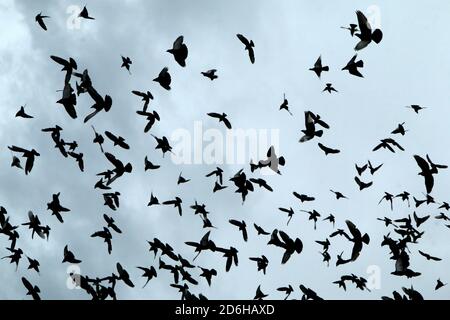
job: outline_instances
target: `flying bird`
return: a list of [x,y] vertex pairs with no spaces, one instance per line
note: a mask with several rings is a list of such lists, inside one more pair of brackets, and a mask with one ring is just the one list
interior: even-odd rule
[[208,78],[212,81],[218,78],[218,76],[216,74],[217,70],[215,69],[211,69],[204,72],[201,72],[201,73],[204,77]]
[[254,48],[255,46],[252,39],[249,41],[246,37],[241,34],[236,34],[237,38],[245,45],[245,50],[249,51],[248,52],[249,57],[252,64],[255,62]]
[[47,31],[47,27],[44,21],[45,18],[50,18],[49,16],[43,15],[42,16],[42,12],[40,12],[40,13],[36,15],[35,20],[40,26],[43,30]]
[[183,36],[179,36],[174,42],[172,48],[167,50],[167,52],[172,54],[174,57],[176,61],[180,66],[185,67],[186,65],[186,61],[188,54],[188,50],[187,46],[183,43],[184,38]]
[[319,56],[315,63],[313,67],[308,70],[313,71],[314,71],[318,77],[319,78],[321,77],[321,73],[325,71],[329,71],[329,67],[327,66],[322,66],[322,61],[321,56]]
[[366,17],[361,11],[356,11],[360,32],[355,34],[360,40],[355,48],[356,51],[360,50],[366,47],[369,43],[373,42],[377,43],[377,44],[381,42],[383,35],[382,31],[379,29],[372,30],[371,26]]
[[361,60],[356,61],[357,55],[354,55],[351,59],[347,64],[346,66],[342,68],[342,70],[346,70],[352,75],[359,77],[363,77],[363,76],[358,69],[359,68],[363,68],[364,66],[364,62]]

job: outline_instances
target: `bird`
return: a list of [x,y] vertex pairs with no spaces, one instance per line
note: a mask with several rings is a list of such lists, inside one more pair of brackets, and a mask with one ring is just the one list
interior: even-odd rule
[[323,134],[323,130],[316,130],[315,127],[315,121],[313,116],[311,112],[307,111],[305,111],[305,129],[301,131],[305,134],[300,138],[299,142],[305,142],[310,140],[317,136],[317,137],[321,137]]
[[355,167],[359,176],[360,176],[364,173],[368,166],[368,164],[364,164],[364,165],[360,167],[356,164],[355,163]]
[[41,300],[40,295],[39,297],[40,290],[38,286],[34,286],[24,277],[22,277],[22,282],[25,287],[27,290],[27,295],[30,295],[33,299],[34,300]]
[[35,20],[43,30],[47,31],[47,27],[44,21],[44,19],[49,18],[51,17],[44,15],[42,15],[42,12],[41,12],[35,16]]
[[173,49],[168,49],[167,52],[172,54],[174,57],[176,61],[180,66],[185,67],[186,65],[186,61],[188,54],[188,50],[187,46],[183,43],[184,38],[183,36],[179,36],[174,42],[172,48]]
[[263,271],[263,274],[266,274],[266,269],[269,263],[269,261],[265,255],[260,256],[262,257],[250,257],[249,260],[257,262],[257,267],[258,271]]
[[416,212],[414,210],[413,215],[414,221],[416,222],[416,226],[418,227],[428,220],[430,217],[430,215],[425,216],[421,217],[417,216]]
[[136,90],[132,90],[132,92],[133,94],[138,96],[141,97],[144,102],[142,113],[146,114],[146,112],[151,99],[152,101],[154,98],[150,91],[147,90],[147,92],[143,92]]
[[218,182],[216,181],[213,189],[213,193],[215,193],[216,192],[224,189],[228,187],[223,185],[222,185]]
[[112,133],[109,131],[105,131],[105,136],[107,137],[113,142],[114,146],[119,146],[122,148],[126,150],[130,149],[129,145],[126,143],[124,138],[120,136],[117,136]]
[[359,31],[357,24],[352,24],[354,23],[348,25],[350,26],[347,27],[340,27],[343,29],[349,30],[352,37],[353,37],[355,33]]
[[437,290],[445,286],[446,285],[448,284],[444,284],[440,279],[437,279],[437,284],[436,282],[435,290]]
[[429,163],[424,159],[418,155],[414,155],[414,158],[417,164],[421,170],[418,174],[424,177],[425,185],[427,193],[431,193],[432,190],[434,185],[434,181],[433,174],[430,167]]
[[271,192],[273,192],[272,186],[271,188],[264,179],[260,178],[250,178],[249,180],[254,183],[258,185],[259,187],[264,188],[267,190]]
[[[294,252],[298,254],[302,253],[303,248],[303,244],[301,240],[297,237],[295,240],[290,237],[284,232],[280,230],[274,229],[271,235],[271,239],[269,240],[268,245],[274,245],[278,247],[283,248],[285,251],[281,260],[281,264],[286,264],[289,260]],[[279,235],[281,238],[280,240]]]
[[91,126],[94,132],[95,136],[93,142],[94,143],[100,144],[99,145],[102,153],[104,153],[104,151],[102,145],[104,143],[104,139],[102,135],[97,133],[97,131],[96,131],[94,126]]
[[132,281],[130,279],[128,272],[122,267],[120,263],[117,263],[116,266],[119,276],[119,280],[121,280],[130,287],[134,287],[134,285]]
[[217,70],[215,69],[212,69],[202,72],[201,73],[204,77],[208,78],[212,81],[218,78],[218,76],[216,74]]
[[108,228],[104,227],[102,228],[104,229],[93,233],[91,236],[92,237],[99,237],[104,239],[104,241],[107,245],[108,254],[111,254],[112,250],[112,237],[111,233]]
[[383,165],[383,163],[379,165],[374,167],[371,163],[369,159],[368,164],[368,165],[371,175],[374,175],[376,171],[378,171]]
[[245,45],[245,50],[247,50],[251,63],[254,64],[255,60],[254,49],[253,49],[255,46],[253,40],[251,40],[249,41],[246,37],[241,34],[236,34],[237,38]]
[[111,217],[105,214],[104,213],[103,217],[106,223],[107,223],[107,227],[112,229],[113,230],[118,233],[122,233],[123,232],[119,229],[115,223],[115,220]]
[[73,253],[73,252],[68,249],[68,245],[67,244],[64,248],[63,258],[62,263],[66,262],[72,264],[78,264],[82,262],[81,260],[77,259]]
[[441,258],[435,257],[428,254],[420,250],[418,250],[419,254],[426,258],[428,260],[439,261],[443,260]]
[[212,113],[207,113],[207,115],[213,118],[215,118],[219,119],[219,122],[223,122],[225,126],[229,129],[233,128],[230,122],[227,118],[227,114],[225,113],[219,114],[221,113],[210,112]]
[[132,65],[132,60],[128,57],[121,56],[122,60],[122,63],[121,68],[125,67],[127,71],[131,74],[130,69],[131,63]]
[[356,13],[360,32],[355,34],[360,40],[355,47],[356,51],[360,50],[366,47],[372,41],[378,44],[382,40],[383,34],[381,30],[377,28],[373,32],[369,22],[366,17],[359,9]]
[[35,270],[39,275],[40,271],[39,269],[40,263],[35,259],[33,259],[27,256],[28,261],[29,263],[28,270],[34,269],[32,270]]
[[258,235],[270,235],[270,233],[265,231],[264,229],[255,223],[254,222],[254,227],[257,232]]
[[167,67],[164,67],[160,72],[157,78],[153,79],[153,81],[157,82],[161,85],[160,86],[167,90],[171,90],[170,83],[171,85],[171,76]]
[[199,267],[202,271],[202,274],[201,272],[200,277],[204,277],[206,280],[209,286],[211,286],[211,281],[213,276],[217,276],[217,271],[214,269],[210,269]]
[[294,214],[294,211],[291,206],[289,209],[280,207],[278,209],[282,212],[284,212],[288,214],[288,218],[287,225],[288,225]]
[[262,300],[269,295],[263,293],[261,290],[261,286],[259,285],[257,288],[255,295],[253,299],[254,300]]
[[406,106],[406,108],[410,108],[417,114],[419,114],[419,111],[423,110],[421,109],[426,109],[426,107],[423,107],[419,105],[413,104],[412,105]]
[[219,168],[221,167],[216,167],[216,169],[205,175],[207,176],[204,177],[209,177],[215,175],[218,180],[218,181],[221,185],[223,182],[223,169]]
[[170,200],[162,202],[163,205],[173,205],[175,209],[176,208],[177,208],[179,215],[182,216],[182,206],[181,208],[182,199],[176,196],[174,200]]
[[291,116],[293,115],[291,111],[289,109],[288,103],[289,105],[289,103],[284,93],[283,95],[283,101],[279,108],[279,110],[286,110]]
[[19,117],[27,119],[35,118],[33,116],[29,115],[25,112],[24,106],[21,106],[19,110],[15,115],[15,117]]
[[398,124],[397,128],[392,131],[391,134],[401,134],[403,137],[407,131],[409,131],[404,128],[404,126],[405,122]]
[[96,19],[90,16],[89,15],[88,11],[86,7],[85,5],[79,14],[78,17],[86,19],[94,20]]
[[69,209],[64,207],[60,204],[60,200],[59,199],[60,194],[59,192],[55,194],[53,194],[51,202],[47,203],[47,210],[51,210],[53,216],[54,214],[58,220],[62,223],[64,222],[62,217],[61,214],[63,212],[68,212],[71,210]]
[[244,220],[240,221],[232,219],[230,219],[229,222],[231,224],[238,227],[239,229],[242,233],[243,238],[247,243],[248,237],[248,232],[247,234],[246,224]]
[[271,146],[266,153],[267,159],[258,161],[258,163],[256,164],[250,163],[251,172],[253,172],[257,169],[260,169],[265,167],[269,167],[270,169],[278,174],[282,174],[281,173],[279,169],[280,166],[284,166],[286,163],[285,159],[283,156],[277,157],[274,146]]
[[331,94],[333,92],[338,92],[332,85],[332,83],[326,83],[326,87],[322,90],[322,92],[326,91]]
[[338,191],[334,191],[330,189],[330,192],[334,193],[336,197],[337,200],[342,199],[340,198],[348,199],[347,197],[340,192]]
[[393,148],[394,146],[398,148],[399,150],[404,151],[404,148],[393,139],[391,138],[384,138],[386,139],[381,139],[379,144],[378,145],[374,147],[372,151],[376,151],[380,149],[380,148],[387,149],[393,153],[395,153],[395,151]]
[[154,164],[150,161],[149,161],[147,156],[145,156],[144,161],[144,169],[145,171],[150,170],[155,170],[160,168],[160,165],[156,165]]
[[177,183],[179,186],[179,184],[183,184],[189,182],[190,180],[191,179],[187,179],[182,176],[182,171],[179,175]]
[[342,70],[346,70],[352,75],[359,77],[363,77],[363,76],[358,69],[359,68],[363,68],[364,66],[364,62],[361,60],[356,61],[357,55],[355,54],[350,60],[345,67],[342,68]]
[[314,197],[303,194],[300,194],[295,191],[294,190],[293,195],[303,203],[303,202],[314,201],[315,199]]
[[329,71],[329,67],[327,66],[322,66],[322,61],[321,56],[319,56],[315,63],[313,67],[308,70],[313,71],[314,71],[318,77],[319,78],[321,77],[321,73],[325,71]]
[[140,266],[136,267],[144,272],[142,276],[142,277],[147,278],[147,280],[143,287],[143,288],[147,285],[150,280],[157,277],[157,273],[154,267],[152,265],[150,268],[142,267],[138,267]]
[[25,170],[25,174],[28,175],[31,171],[34,165],[35,157],[40,156],[40,155],[35,149],[29,150],[19,147],[12,145],[7,148],[13,152],[22,153],[22,157],[26,158]]
[[172,152],[172,147],[171,147],[167,138],[168,137],[162,136],[164,137],[160,138],[154,135],[152,135],[155,139],[157,142],[157,147],[156,145],[155,149],[160,149],[163,153],[163,158],[165,154],[167,152]]
[[341,150],[337,149],[330,148],[326,146],[319,142],[318,145],[321,150],[323,150],[326,156],[329,154],[336,154],[341,152],[339,151]]
[[393,210],[393,200],[394,196],[391,194],[387,192],[384,192],[384,195],[380,200],[378,204],[379,204],[384,200],[391,203],[390,204],[391,210]]
[[290,285],[286,286],[288,287],[281,287],[277,288],[277,291],[284,292],[286,295],[284,299],[285,300],[287,300],[291,293],[294,291],[292,286]]
[[323,219],[323,221],[327,220],[331,223],[333,224],[333,229],[336,221],[335,220],[335,216],[333,214],[329,214],[326,218]]

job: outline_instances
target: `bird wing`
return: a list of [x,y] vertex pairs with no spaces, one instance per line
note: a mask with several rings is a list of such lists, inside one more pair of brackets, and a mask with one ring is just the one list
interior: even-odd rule
[[247,38],[241,34],[238,34],[236,35],[239,40],[246,46],[249,46],[250,44]]

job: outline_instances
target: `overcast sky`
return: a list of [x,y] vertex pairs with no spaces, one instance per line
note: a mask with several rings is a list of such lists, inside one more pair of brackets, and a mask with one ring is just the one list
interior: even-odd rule
[[[39,215],[41,223],[51,225],[50,241],[31,239],[31,233],[21,226],[18,245],[27,255],[40,261],[41,275],[28,270],[26,258],[20,262],[18,272],[6,259],[0,261],[0,299],[24,299],[26,292],[20,280],[22,275],[41,288],[41,297],[49,299],[88,299],[84,291],[67,289],[67,265],[61,263],[65,244],[83,261],[80,265],[81,273],[92,277],[110,275],[119,261],[128,271],[137,288],[131,289],[120,283],[116,288],[120,299],[179,299],[177,290],[169,286],[173,276],[163,270],[143,289],[144,280],[136,266],[159,266],[148,249],[147,241],[157,237],[188,259],[194,258],[193,249],[185,245],[184,241],[198,241],[205,232],[200,219],[187,207],[196,201],[206,204],[212,222],[219,228],[211,232],[211,238],[222,247],[235,246],[239,251],[239,266],[225,273],[225,259],[218,253],[201,253],[195,264],[219,271],[210,288],[202,277],[192,291],[213,299],[252,299],[258,284],[273,299],[285,298],[276,288],[291,284],[297,292],[291,297],[300,298],[298,286],[304,284],[326,299],[375,299],[412,285],[428,299],[449,299],[450,286],[434,291],[436,280],[449,281],[448,229],[441,220],[430,219],[422,228],[426,233],[418,244],[410,246],[412,268],[423,274],[414,280],[392,276],[394,261],[389,259],[389,249],[379,245],[388,231],[376,217],[401,218],[414,211],[397,198],[392,213],[387,203],[377,204],[385,191],[396,194],[407,190],[417,198],[424,198],[424,184],[412,155],[428,153],[436,163],[450,163],[450,153],[447,148],[449,111],[450,40],[447,33],[450,3],[439,1],[412,4],[408,1],[194,1],[97,1],[87,4],[94,21],[83,20],[78,28],[71,23],[73,5],[81,7],[86,3],[74,1],[32,2],[5,0],[0,3],[0,126],[0,204],[7,209],[13,224],[26,223],[28,209]],[[225,134],[225,126],[206,116],[206,112],[226,112],[235,129],[279,130],[279,153],[287,159],[281,176],[263,176],[274,189],[273,193],[257,188],[243,204],[228,179],[241,167],[250,172],[248,164],[230,163],[222,165],[228,189],[213,195],[214,178],[204,178],[216,165],[175,165],[169,156],[163,158],[150,134],[144,134],[145,121],[134,113],[142,106],[139,98],[131,94],[131,90],[151,91],[155,98],[149,106],[160,114],[161,120],[150,130],[153,134],[170,138],[180,128],[193,133],[195,121],[201,121],[204,130],[214,128]],[[95,87],[101,95],[110,94],[113,100],[111,112],[99,114],[86,125],[83,121],[92,103],[87,94],[78,97],[78,118],[73,121],[56,101],[60,98],[64,75],[49,55],[75,58],[80,71],[87,69]],[[116,213],[104,206],[101,191],[92,189],[98,174],[110,165],[93,142],[92,123],[100,133],[107,129],[126,138],[132,149],[125,151],[106,141],[104,149],[133,164],[133,172],[116,181],[112,189],[121,193],[119,208]],[[323,263],[316,240],[323,240],[334,230],[329,223],[320,221],[316,230],[301,209],[318,211],[325,217],[332,212],[337,218],[336,228],[344,228],[347,218],[370,236],[371,241],[355,262],[335,268],[336,255],[344,251],[344,257],[350,257],[352,245],[343,239],[332,238],[330,268]],[[356,22],[355,10],[361,10],[384,31],[381,44],[371,44],[357,55],[364,60],[363,78],[356,78],[340,70],[353,55],[357,39],[339,27]],[[304,110],[318,112],[331,127],[320,140],[325,145],[341,149],[341,154],[326,157],[313,140],[303,144],[298,143],[304,124]],[[254,222],[271,231],[276,228],[302,240],[305,248],[300,255],[294,254],[287,264],[281,265],[282,249],[266,245],[268,238],[255,236]],[[62,158],[48,135],[40,130],[57,124],[63,128],[62,137],[67,141],[77,140],[85,161],[85,172],[81,173],[73,160]],[[370,265],[380,270],[380,288],[363,292],[350,285],[346,292],[331,283],[349,272],[365,278]],[[35,148],[40,154],[30,175],[10,167],[11,155],[7,145]],[[370,159],[374,164],[385,163],[373,178],[374,186],[360,193],[354,181],[356,163],[361,164]],[[103,213],[114,217],[124,234],[113,236],[113,252],[108,256],[104,242],[89,236],[104,226]],[[402,121],[409,131],[404,137],[396,137],[406,152],[370,151]],[[181,68],[167,51],[180,34],[190,50],[186,68]],[[449,171],[444,169],[436,176],[433,195],[438,202],[448,201]],[[182,197],[184,213],[181,219],[171,206],[146,207],[151,191],[162,201]],[[61,225],[45,206],[58,191],[62,205],[71,209]],[[172,90],[168,92],[152,81],[166,65],[172,76]],[[255,42],[256,63],[251,64],[236,33],[241,33]],[[227,222],[231,218],[247,221],[250,240],[245,244],[237,229]],[[270,260],[266,275],[256,271],[256,264],[247,258],[262,254]],[[319,79],[309,69],[320,55],[330,70]],[[293,190],[317,197],[315,202],[302,204],[291,195]],[[52,18],[46,20],[47,33],[38,26],[33,17],[41,11]],[[292,207],[297,211],[288,227],[279,207]],[[417,208],[418,215],[438,215],[437,204]],[[200,71],[216,68],[219,78],[213,82],[201,76]],[[20,106],[26,104],[26,111],[35,117],[29,120],[13,117]],[[416,253],[418,249],[442,258],[442,262],[429,262]],[[121,54],[132,58],[131,75],[121,68]],[[284,92],[294,116],[278,110]],[[162,169],[144,172],[145,155]],[[417,104],[429,107],[418,115],[403,106]],[[328,81],[340,92],[333,94],[321,93]],[[350,200],[336,200],[329,188],[343,192]],[[0,255],[7,255],[5,236],[0,238]],[[180,171],[191,183],[176,185]],[[366,174],[362,180],[369,181],[372,177]]]

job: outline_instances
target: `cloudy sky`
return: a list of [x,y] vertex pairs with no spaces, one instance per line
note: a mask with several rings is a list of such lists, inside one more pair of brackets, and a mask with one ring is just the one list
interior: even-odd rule
[[[72,18],[85,3],[73,1],[32,2],[5,0],[0,3],[0,104],[2,110],[0,140],[0,204],[7,209],[13,224],[25,223],[30,209],[52,228],[49,241],[31,238],[31,232],[20,226],[18,245],[26,255],[41,261],[41,275],[27,270],[27,260],[22,260],[17,271],[6,259],[0,261],[0,299],[24,299],[26,292],[20,280],[23,275],[41,289],[43,299],[89,299],[83,291],[67,289],[68,266],[60,263],[66,243],[83,262],[78,266],[82,274],[94,277],[112,274],[118,261],[128,270],[137,288],[131,289],[120,283],[117,287],[118,297],[124,299],[179,299],[178,291],[170,287],[171,274],[163,270],[143,289],[144,280],[136,266],[159,266],[148,249],[147,241],[157,237],[188,259],[194,258],[193,249],[185,245],[184,241],[198,241],[205,232],[200,219],[187,207],[196,201],[206,204],[212,223],[219,228],[211,232],[211,238],[222,247],[235,246],[239,251],[239,266],[225,273],[225,259],[218,253],[201,253],[195,265],[218,270],[210,288],[204,279],[191,292],[213,299],[251,299],[258,285],[273,299],[284,298],[275,288],[291,284],[297,292],[292,297],[300,298],[298,285],[303,284],[327,299],[375,299],[412,285],[430,299],[449,299],[450,286],[434,291],[436,280],[450,281],[448,239],[449,230],[441,220],[430,219],[422,228],[425,234],[418,244],[410,246],[412,267],[423,275],[413,280],[391,276],[394,266],[387,248],[379,246],[387,230],[377,217],[401,218],[414,211],[396,198],[392,213],[387,203],[377,204],[385,191],[396,194],[407,190],[417,198],[423,198],[424,184],[412,155],[429,155],[438,163],[450,163],[450,153],[443,143],[448,140],[450,51],[447,15],[450,3],[435,1],[412,5],[407,1],[225,1],[95,1],[88,4],[89,12],[96,20],[79,22]],[[175,164],[169,155],[163,158],[150,134],[144,134],[145,121],[135,114],[142,102],[130,90],[151,91],[155,98],[149,106],[160,114],[161,120],[152,129],[153,134],[170,138],[182,129],[194,134],[194,125],[200,121],[204,130],[217,129],[225,136],[225,126],[206,116],[206,112],[226,112],[234,128],[261,132],[275,130],[279,136],[278,150],[287,160],[281,176],[263,176],[274,189],[273,193],[257,188],[243,204],[229,181],[227,190],[213,194],[214,178],[204,178],[216,165],[198,164]],[[82,122],[92,103],[87,95],[80,96],[77,103],[78,118],[73,121],[56,101],[60,98],[64,77],[49,55],[75,58],[80,71],[88,69],[94,85],[101,95],[110,94],[114,100],[111,112],[101,113],[86,124]],[[112,189],[121,193],[119,208],[116,213],[104,206],[101,191],[92,189],[98,174],[110,165],[93,142],[92,123],[100,133],[107,130],[125,137],[132,149],[120,150],[107,141],[104,149],[133,164],[133,172],[116,181]],[[329,223],[320,221],[316,231],[303,210],[317,209],[324,217],[332,212],[337,218],[336,228],[344,228],[348,218],[371,237],[370,243],[355,262],[335,268],[336,255],[343,251],[346,258],[351,254],[351,243],[334,237],[330,250],[332,261],[329,268],[322,260],[316,240],[323,240],[334,230]],[[371,44],[357,55],[364,61],[363,80],[340,70],[354,54],[356,39],[339,27],[356,22],[355,10],[361,10],[384,31],[381,44]],[[252,226],[254,222],[268,230],[279,229],[303,240],[304,250],[284,265],[280,265],[282,250],[266,245],[268,238],[257,237]],[[326,157],[314,141],[298,144],[304,124],[303,113],[306,109],[318,113],[332,126],[321,139],[322,144],[341,149],[341,154]],[[55,125],[63,127],[62,137],[67,141],[77,140],[85,161],[85,172],[81,173],[74,162],[61,156],[48,135],[40,130]],[[370,292],[357,290],[351,285],[345,292],[332,283],[342,275],[351,273],[368,278],[367,268],[379,271],[379,287]],[[40,154],[30,175],[11,167],[11,155],[7,145],[35,148]],[[385,164],[373,178],[374,186],[360,193],[354,181],[355,165],[368,161]],[[113,216],[123,233],[113,237],[113,252],[108,256],[104,242],[89,236],[104,226],[103,213]],[[406,152],[370,151],[402,121],[409,130],[404,137],[396,137]],[[186,68],[180,67],[166,51],[180,34],[190,50]],[[180,218],[173,207],[146,207],[151,191],[162,201],[178,196],[183,199],[184,215]],[[438,202],[448,201],[449,172],[444,170],[437,175],[433,195]],[[61,225],[45,206],[58,191],[63,205],[71,209]],[[242,33],[255,42],[256,63],[251,65],[236,33]],[[172,76],[172,91],[166,91],[152,80],[167,65]],[[245,220],[249,228],[249,242],[244,243],[237,229],[226,222],[231,218]],[[331,70],[319,79],[309,69],[320,54]],[[247,258],[263,254],[270,260],[266,275],[256,271],[256,264]],[[226,180],[242,167],[249,173],[248,158],[244,163],[223,163]],[[277,207],[292,207],[297,211],[288,227]],[[316,196],[316,202],[302,204],[292,196],[292,191]],[[46,33],[33,20],[40,11],[48,16]],[[200,71],[216,68],[220,77],[212,82],[201,76]],[[436,204],[417,208],[418,215],[439,214]],[[35,117],[29,120],[13,117],[20,106],[26,104],[26,111]],[[144,172],[144,156],[161,166],[160,170]],[[440,262],[429,262],[417,254],[419,249],[444,259]],[[131,76],[121,67],[121,54],[132,58]],[[284,92],[294,116],[278,110]],[[428,107],[419,116],[403,106],[418,104]],[[350,199],[337,201],[329,188],[343,192]],[[335,94],[321,93],[328,81],[340,92]],[[0,238],[1,256],[7,255],[5,236]],[[180,171],[191,183],[176,185]]]

